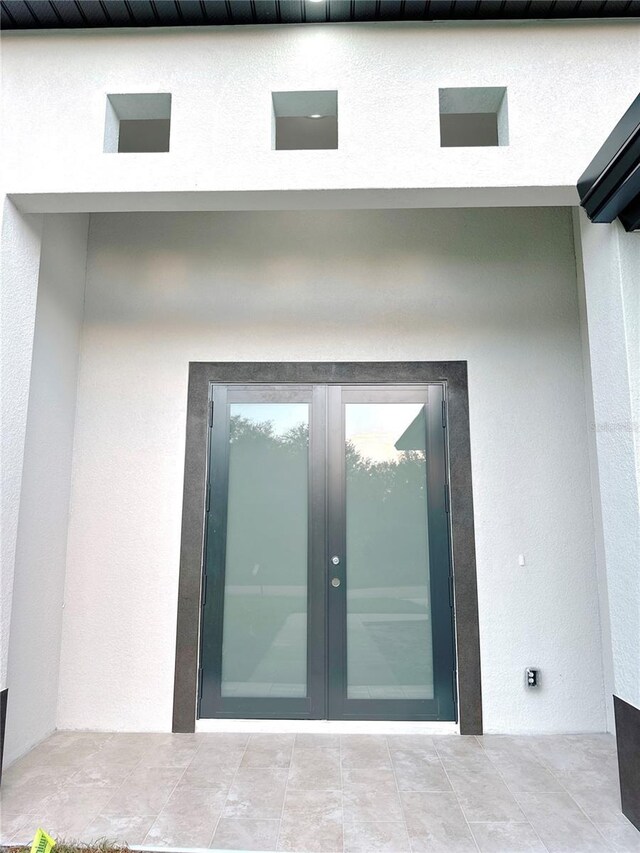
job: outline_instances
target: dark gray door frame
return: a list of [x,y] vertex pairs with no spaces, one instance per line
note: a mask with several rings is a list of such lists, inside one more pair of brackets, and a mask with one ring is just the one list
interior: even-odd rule
[[466,361],[449,362],[348,362],[328,363],[306,362],[241,362],[189,363],[185,464],[178,601],[173,716],[173,732],[194,732],[196,719],[201,589],[210,385],[214,383],[227,384],[402,384],[440,382],[446,386],[452,541],[458,680],[458,709],[461,734],[482,734],[482,704],[478,612]]

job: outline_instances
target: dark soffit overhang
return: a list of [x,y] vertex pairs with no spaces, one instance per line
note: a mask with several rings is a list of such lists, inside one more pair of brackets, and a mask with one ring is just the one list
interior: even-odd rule
[[128,27],[164,27],[262,24],[286,24],[376,21],[476,21],[501,20],[639,18],[640,14],[640,0],[321,0],[315,3],[308,0],[0,0],[0,24],[4,30],[60,29]]
[[577,185],[581,203],[591,221],[601,223],[610,223],[618,217],[627,231],[640,230],[640,93],[617,124],[580,178]]

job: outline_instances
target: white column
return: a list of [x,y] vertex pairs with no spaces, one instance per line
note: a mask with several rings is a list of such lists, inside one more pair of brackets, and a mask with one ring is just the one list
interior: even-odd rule
[[[609,668],[611,684],[604,686],[608,694],[614,692],[626,701],[640,707],[640,520],[639,506],[640,486],[640,415],[638,409],[640,398],[640,337],[638,331],[640,312],[640,235],[626,233],[619,224],[591,224],[581,209],[576,213],[575,228],[578,281],[583,286],[585,347],[585,361],[592,389],[594,469],[594,506],[601,517],[596,519],[596,528],[600,527],[601,611],[603,629],[610,628]],[[606,656],[608,638],[603,637]]]
[[4,194],[0,196],[3,201],[1,258],[2,280],[0,292],[0,357],[2,442],[1,447],[1,544],[0,605],[0,691],[7,687],[7,666],[16,545],[28,404],[42,232],[42,215],[23,215]]

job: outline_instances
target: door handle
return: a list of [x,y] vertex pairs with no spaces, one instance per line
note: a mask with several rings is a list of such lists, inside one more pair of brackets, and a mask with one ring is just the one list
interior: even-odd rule
[[340,586],[341,582],[339,578],[335,577],[331,578],[331,583],[332,587],[337,588]]

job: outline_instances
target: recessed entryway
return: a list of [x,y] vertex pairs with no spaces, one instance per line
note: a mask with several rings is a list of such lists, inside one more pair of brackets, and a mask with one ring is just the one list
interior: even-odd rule
[[[460,721],[461,730],[481,729],[481,713],[465,369],[464,364],[402,364],[236,365],[235,382],[229,382],[234,365],[191,365],[174,715],[174,729],[193,731],[196,718],[218,718]],[[454,633],[454,604],[464,616]],[[456,448],[456,460],[449,459],[451,442]],[[458,423],[450,435],[452,414]]]

